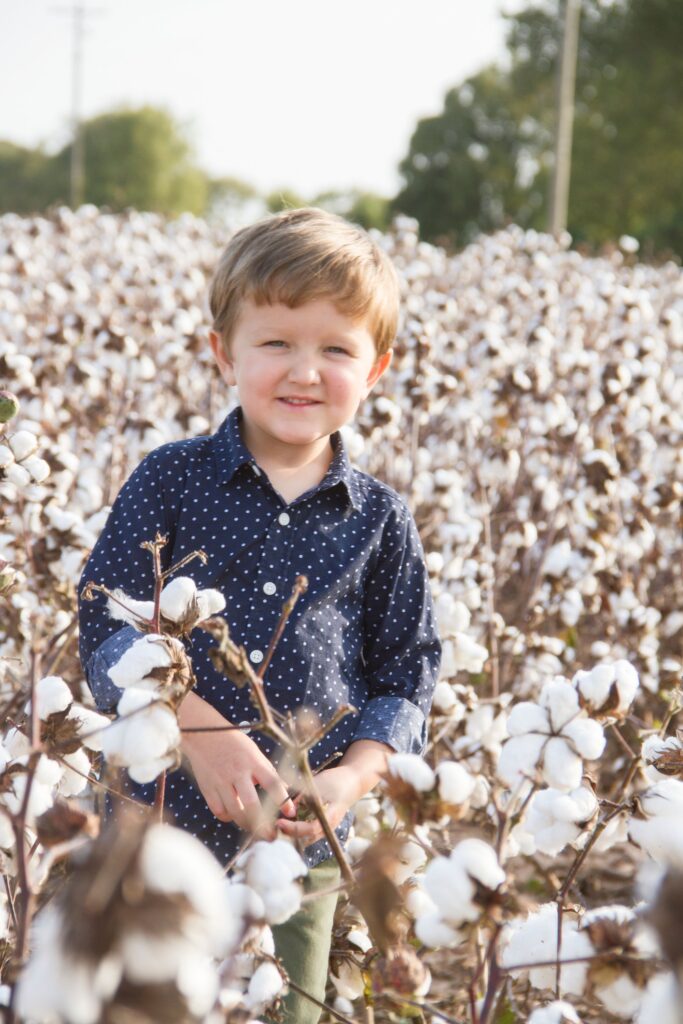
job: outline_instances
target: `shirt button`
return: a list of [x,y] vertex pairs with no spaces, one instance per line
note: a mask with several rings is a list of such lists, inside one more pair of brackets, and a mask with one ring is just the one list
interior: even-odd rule
[[257,664],[263,661],[264,655],[261,650],[255,649],[250,652],[249,657],[252,663]]
[[276,585],[272,582],[266,582],[263,586],[263,591],[265,594],[270,596],[275,594],[277,590]]
[[279,524],[285,526],[290,523],[290,517],[288,513],[284,512],[279,515],[278,520]]

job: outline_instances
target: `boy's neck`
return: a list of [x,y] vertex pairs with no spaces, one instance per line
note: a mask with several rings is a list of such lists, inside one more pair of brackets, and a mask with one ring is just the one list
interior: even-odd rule
[[275,488],[288,503],[322,481],[327,472],[333,457],[333,450],[330,436],[321,438],[311,445],[284,445],[276,443],[267,443],[267,439],[261,438],[250,429],[250,425],[243,420],[241,424],[241,432],[244,443],[261,469],[265,472]]

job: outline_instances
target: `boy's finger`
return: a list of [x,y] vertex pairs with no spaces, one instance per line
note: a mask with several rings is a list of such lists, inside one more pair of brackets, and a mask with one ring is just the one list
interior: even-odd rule
[[234,783],[234,786],[247,826],[251,831],[256,832],[260,830],[267,822],[267,818],[264,812],[255,787],[250,779],[244,779]]
[[265,775],[257,780],[268,794],[275,807],[288,817],[293,817],[296,812],[294,804],[284,783],[276,773]]
[[317,823],[313,824],[307,822],[295,821],[290,821],[286,819],[278,819],[275,824],[278,830],[283,832],[291,838],[301,840],[307,845],[321,838],[323,834],[321,828]]

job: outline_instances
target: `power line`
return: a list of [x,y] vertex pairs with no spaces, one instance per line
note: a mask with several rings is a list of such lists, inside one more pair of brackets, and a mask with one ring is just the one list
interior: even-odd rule
[[51,12],[72,17],[72,101],[71,110],[72,140],[70,170],[70,202],[73,209],[81,205],[85,190],[84,140],[81,122],[82,118],[83,74],[83,56],[86,21],[88,17],[103,13],[103,8],[89,8],[84,2],[75,2],[68,6],[53,7]]

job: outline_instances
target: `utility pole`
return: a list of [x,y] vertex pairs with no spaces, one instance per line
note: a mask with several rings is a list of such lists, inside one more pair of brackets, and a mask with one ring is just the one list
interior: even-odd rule
[[56,13],[69,15],[72,19],[72,65],[71,112],[72,140],[70,170],[70,200],[73,210],[82,204],[85,187],[84,140],[81,124],[82,112],[82,79],[85,24],[86,18],[97,13],[101,13],[101,9],[88,9],[84,2],[75,2],[69,7],[60,7],[51,9]]
[[565,4],[563,36],[558,70],[555,148],[549,212],[549,231],[556,237],[566,229],[567,221],[571,166],[571,160],[576,74],[581,6],[581,0],[564,0]]

